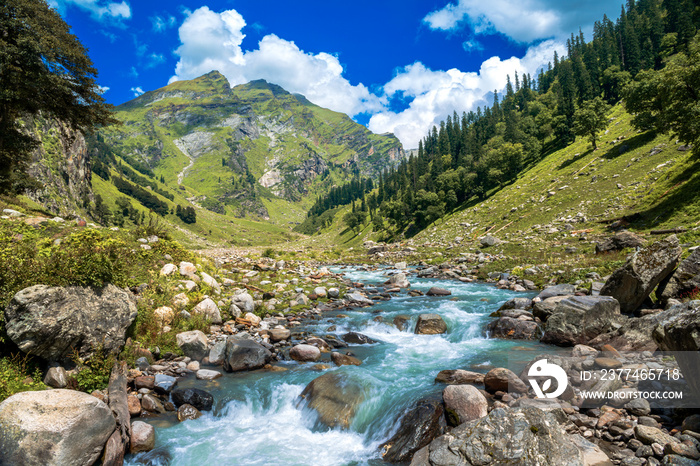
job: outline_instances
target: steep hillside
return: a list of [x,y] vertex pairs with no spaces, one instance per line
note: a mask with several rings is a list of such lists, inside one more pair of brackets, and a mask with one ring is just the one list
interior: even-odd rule
[[[619,103],[609,115],[611,123],[607,132],[601,138],[598,150],[593,151],[588,140],[580,138],[567,147],[551,154],[525,171],[513,183],[488,193],[484,202],[475,200],[448,214],[411,238],[402,238],[402,244],[428,253],[424,258],[449,257],[483,248],[478,239],[489,233],[503,241],[499,244],[488,248],[488,252],[499,253],[526,263],[555,263],[563,268],[567,264],[581,267],[593,251],[595,242],[623,227],[649,237],[658,231],[677,229],[681,240],[690,243],[700,237],[700,170],[700,161],[689,148],[669,139],[668,135],[634,131],[630,123],[631,117]],[[356,235],[341,220],[349,207],[335,213],[334,224],[313,240],[316,245],[337,244],[355,248],[348,254],[366,253],[359,247],[365,239],[382,240],[369,223]]]
[[299,221],[315,194],[355,172],[375,177],[387,162],[400,160],[404,155],[400,142],[392,135],[376,135],[344,115],[318,107],[299,95],[292,95],[280,87],[261,80],[232,88],[220,73],[214,71],[194,80],[175,82],[161,89],[149,92],[118,107],[116,115],[124,124],[100,131],[104,141],[120,157],[134,166],[142,166],[165,184],[177,190],[196,204],[217,213],[239,217],[250,216],[286,225]]

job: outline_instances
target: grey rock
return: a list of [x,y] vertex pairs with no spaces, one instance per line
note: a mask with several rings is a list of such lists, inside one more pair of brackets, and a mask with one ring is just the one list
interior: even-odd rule
[[680,299],[696,290],[700,289],[700,249],[695,249],[690,256],[681,262],[677,269],[665,280],[660,283],[656,293],[664,304],[671,299]]
[[420,314],[417,321],[415,331],[416,334],[426,334],[430,335],[437,334],[444,334],[447,330],[447,325],[439,314]]
[[572,296],[574,294],[557,296],[552,296],[536,302],[533,305],[533,316],[538,318],[544,322],[548,319],[557,307],[558,303]]
[[82,356],[90,354],[98,347],[109,353],[118,353],[124,345],[126,331],[138,315],[134,295],[110,284],[100,289],[77,287],[51,287],[44,285],[36,285],[22,290],[15,295],[5,310],[6,331],[8,336],[23,352],[49,360],[65,360],[71,358],[76,349]]
[[545,288],[534,300],[535,302],[539,297],[539,300],[544,300],[556,296],[567,296],[574,295],[576,288],[574,285],[568,284],[560,284]]
[[366,395],[366,388],[356,380],[344,374],[330,372],[320,376],[309,383],[302,392],[300,396],[305,406],[318,412],[318,422],[327,427],[340,427],[346,430],[350,426],[358,406],[364,399]]
[[321,352],[319,348],[315,346],[311,345],[303,344],[299,344],[291,348],[289,354],[291,359],[301,362],[314,362],[318,360],[321,356]]
[[595,249],[596,255],[604,252],[617,251],[628,248],[633,248],[642,247],[646,244],[646,240],[639,236],[631,232],[626,231],[622,231],[615,234],[613,237],[607,238],[601,242],[597,243]]
[[445,433],[446,426],[443,414],[444,410],[442,400],[434,397],[418,401],[400,420],[400,426],[395,435],[380,447],[383,452],[383,461],[393,463],[405,463],[410,461],[415,452],[426,446],[435,438]]
[[44,384],[53,388],[65,388],[68,382],[67,378],[67,374],[64,368],[60,366],[49,368],[46,375],[44,379]]
[[164,374],[156,374],[154,378],[154,390],[158,393],[164,394],[168,393],[173,390],[177,383],[177,378]]
[[606,282],[600,294],[613,297],[619,301],[621,313],[630,313],[636,310],[660,282],[672,272],[678,264],[682,252],[676,235],[672,235],[633,254],[624,266],[614,272]]
[[618,328],[622,322],[622,318],[620,314],[620,305],[616,299],[606,296],[574,296],[558,303],[553,314],[547,320],[542,341],[561,346],[573,346],[577,344],[586,344],[595,337]]
[[153,426],[142,421],[133,421],[131,425],[130,453],[135,454],[135,453],[151,451],[155,445],[155,429]]
[[226,339],[216,342],[210,349],[208,358],[211,365],[223,365],[225,359]]
[[551,466],[584,466],[583,455],[577,446],[565,433],[553,413],[547,413],[535,408],[526,407],[509,409],[497,408],[482,419],[465,423],[455,428],[449,433],[435,439],[426,447],[428,452],[419,451],[411,462],[411,466],[428,465],[500,465],[513,464]]
[[178,389],[173,391],[171,395],[172,397],[173,403],[177,408],[187,403],[201,411],[207,411],[212,409],[214,400],[213,395],[203,390],[195,388],[189,388],[185,389]]
[[217,305],[212,299],[206,298],[195,306],[192,310],[192,314],[198,314],[202,315],[210,320],[212,324],[221,324],[222,320],[219,307]]
[[253,340],[247,338],[229,337],[226,343],[224,365],[224,369],[229,372],[233,372],[261,368],[271,360],[272,355],[268,349]]
[[480,242],[481,246],[485,248],[500,244],[501,240],[491,235],[486,235],[486,236],[480,239]]
[[496,338],[533,340],[539,338],[541,333],[537,324],[533,321],[529,321],[508,317],[502,317],[489,323],[487,329],[491,337]]
[[451,295],[451,291],[448,290],[443,288],[437,287],[431,287],[426,293],[427,296],[447,296]]
[[116,426],[116,422],[109,407],[103,402],[88,394],[72,390],[57,389],[53,390],[22,392],[9,397],[0,404],[0,464],[15,465],[91,465],[97,461]]
[[178,346],[186,356],[198,361],[203,359],[209,352],[206,335],[202,332],[198,330],[192,330],[194,331],[183,332],[176,335],[176,339]]
[[450,425],[457,426],[463,423],[484,417],[488,412],[488,403],[486,399],[478,389],[471,385],[448,385],[443,391],[443,398],[445,405],[446,417]]

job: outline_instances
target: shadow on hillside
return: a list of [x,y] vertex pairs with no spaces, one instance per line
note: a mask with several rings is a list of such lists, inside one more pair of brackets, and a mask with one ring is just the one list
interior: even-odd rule
[[594,151],[590,149],[582,153],[577,154],[561,163],[558,168],[560,170],[565,168],[569,166],[577,161],[582,159],[586,157]]
[[[657,203],[648,209],[637,212],[641,216],[640,223],[646,228],[652,228],[665,222],[672,218],[676,215],[678,210],[685,206],[692,205],[697,206],[697,216],[700,216],[700,157],[696,159],[691,167],[678,174],[673,178],[672,183],[673,188],[659,198]],[[683,225],[689,227],[694,225]]]
[[648,131],[634,136],[629,139],[620,141],[620,143],[615,145],[606,151],[602,156],[602,158],[609,159],[614,159],[625,153],[636,149],[654,140],[657,134],[653,131]]

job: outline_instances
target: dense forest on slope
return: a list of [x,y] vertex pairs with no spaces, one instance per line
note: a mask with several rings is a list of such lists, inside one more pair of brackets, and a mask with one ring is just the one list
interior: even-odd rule
[[[609,124],[607,115],[612,105],[622,101],[635,116],[633,123],[637,129],[671,132],[685,143],[695,143],[698,138],[696,107],[700,90],[699,74],[700,40],[696,34],[700,26],[700,2],[688,0],[630,0],[615,23],[606,17],[594,24],[593,40],[587,43],[582,32],[567,39],[567,57],[559,57],[555,52],[552,63],[535,78],[529,75],[509,77],[504,96],[494,92],[493,106],[459,115],[455,112],[421,140],[417,154],[381,175],[376,190],[366,195],[357,189],[345,188],[362,199],[362,207],[355,209],[364,223],[369,216],[375,230],[391,236],[405,232],[410,235],[471,200],[481,200],[514,180],[523,170],[555,151],[572,143],[577,135],[585,137],[591,142],[591,150],[595,150],[597,137]],[[329,214],[318,206],[338,207],[329,196],[319,200],[308,215],[307,224],[323,226],[317,219]],[[346,225],[354,230],[358,217],[347,216]]]

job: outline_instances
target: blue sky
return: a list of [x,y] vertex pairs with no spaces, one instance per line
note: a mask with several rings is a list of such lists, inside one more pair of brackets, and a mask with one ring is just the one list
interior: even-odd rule
[[562,53],[567,36],[581,28],[589,40],[594,22],[606,14],[613,20],[620,14],[620,0],[430,0],[426,1],[396,0],[350,1],[232,0],[167,1],[49,0],[85,45],[100,74],[98,79],[108,103],[119,104],[178,79],[191,79],[217,68],[235,85],[262,78],[304,95],[316,104],[348,114],[377,133],[394,132],[407,148],[414,148],[429,129],[454,111],[469,111],[488,103],[489,92],[505,88],[506,74],[535,72],[550,60],[555,49]]

